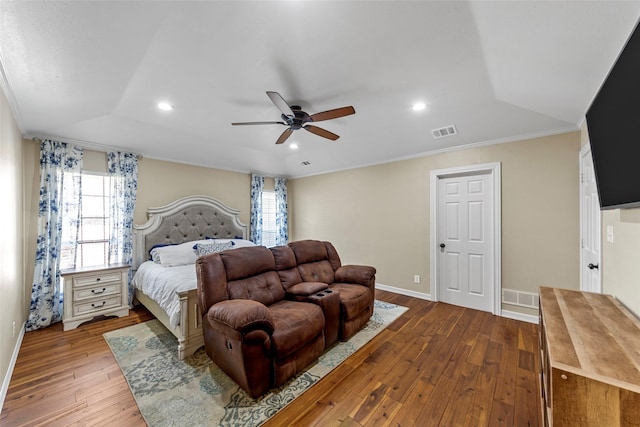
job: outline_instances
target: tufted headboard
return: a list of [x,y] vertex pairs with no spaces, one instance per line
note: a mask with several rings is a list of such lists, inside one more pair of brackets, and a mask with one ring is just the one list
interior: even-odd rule
[[134,240],[133,269],[136,270],[141,263],[149,259],[149,251],[155,244],[178,243],[203,239],[207,237],[228,238],[248,238],[248,226],[242,223],[239,218],[240,211],[229,207],[216,199],[206,196],[189,196],[160,207],[148,209],[148,221],[141,225],[134,225]]

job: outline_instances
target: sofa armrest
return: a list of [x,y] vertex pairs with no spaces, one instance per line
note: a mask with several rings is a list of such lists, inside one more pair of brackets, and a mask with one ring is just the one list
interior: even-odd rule
[[286,290],[287,295],[296,296],[307,296],[311,295],[328,288],[328,284],[321,282],[301,282],[297,284],[290,287]]
[[375,279],[376,269],[370,266],[352,265],[344,265],[335,270],[335,282],[342,283],[348,283],[359,284],[363,286],[372,287],[375,285]]
[[212,305],[206,315],[212,326],[221,332],[227,334],[239,334],[244,335],[255,330],[262,330],[271,335],[274,329],[274,323],[270,310],[263,304],[256,301],[244,299],[238,299],[234,300],[225,300]]

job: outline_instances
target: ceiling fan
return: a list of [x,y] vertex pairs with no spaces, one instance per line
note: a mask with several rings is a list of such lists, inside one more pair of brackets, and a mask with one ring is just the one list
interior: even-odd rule
[[329,110],[310,115],[302,110],[300,106],[294,105],[289,106],[282,96],[278,93],[273,91],[266,91],[267,94],[276,107],[282,112],[281,117],[283,121],[247,122],[240,122],[230,123],[233,125],[257,125],[280,124],[288,127],[280,136],[275,144],[282,144],[289,138],[294,130],[303,129],[320,136],[332,140],[337,140],[339,136],[329,131],[310,124],[308,123],[333,119],[355,114],[355,109],[351,106]]

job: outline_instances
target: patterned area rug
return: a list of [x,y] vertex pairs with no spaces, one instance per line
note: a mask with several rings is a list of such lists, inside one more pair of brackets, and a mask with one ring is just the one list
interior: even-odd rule
[[197,426],[259,426],[291,402],[379,333],[408,309],[407,308],[375,300],[373,315],[367,325],[347,342],[339,342],[321,356],[316,363],[281,387],[269,392],[258,399],[251,398],[241,389],[209,359],[203,349],[198,350],[194,355],[182,361],[177,358],[177,340],[159,321],[154,320],[103,334],[127,380],[144,419],[150,427],[158,427],[182,425]]

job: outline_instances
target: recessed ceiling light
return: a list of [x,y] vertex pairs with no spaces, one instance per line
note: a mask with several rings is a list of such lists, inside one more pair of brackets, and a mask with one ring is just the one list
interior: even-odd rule
[[161,102],[157,104],[157,107],[161,110],[165,111],[169,111],[173,110],[173,109],[172,105],[167,102]]
[[290,145],[289,143],[289,148],[293,150],[298,149],[299,147],[297,143],[291,143]]
[[419,103],[415,103],[412,108],[415,111],[420,111],[426,109],[426,104],[422,102],[417,102]]

